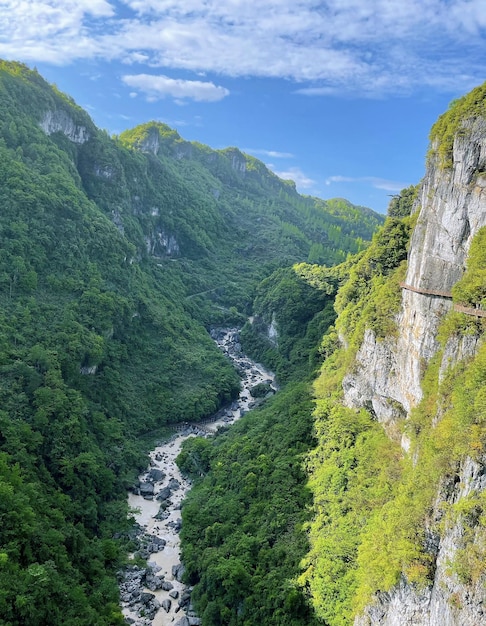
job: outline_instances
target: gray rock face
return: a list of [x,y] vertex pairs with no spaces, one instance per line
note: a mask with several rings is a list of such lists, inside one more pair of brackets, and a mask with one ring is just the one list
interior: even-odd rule
[[68,113],[62,110],[58,110],[54,111],[47,111],[39,125],[48,136],[56,132],[62,132],[72,143],[82,144],[89,140],[89,133],[85,126],[76,125]]
[[[440,169],[435,159],[430,160],[416,208],[419,212],[417,224],[412,237],[405,283],[415,288],[448,292],[462,275],[471,241],[477,230],[486,224],[486,175],[479,174],[486,166],[486,120],[479,119],[466,123],[466,134],[457,138],[454,144],[454,166],[452,171]],[[368,331],[357,357],[357,371],[344,379],[345,401],[350,406],[372,408],[378,420],[384,423],[389,430],[393,430],[393,422],[407,414],[422,398],[421,381],[424,367],[438,350],[437,330],[442,318],[452,305],[449,299],[402,290],[402,308],[396,319],[400,331],[397,339],[377,342],[372,332]]]
[[[463,273],[471,241],[478,229],[486,225],[486,175],[482,173],[486,168],[486,120],[468,120],[464,125],[464,133],[457,137],[454,143],[452,171],[441,169],[435,157],[430,160],[416,208],[419,212],[417,224],[412,237],[405,283],[416,289],[449,292]],[[450,298],[422,294],[403,289],[401,309],[396,318],[399,330],[397,337],[378,341],[373,332],[368,330],[356,357],[356,367],[343,381],[345,403],[351,407],[363,407],[371,411],[382,424],[390,437],[400,439],[399,422],[407,418],[411,409],[419,403],[422,397],[421,383],[425,367],[438,350],[437,331],[442,318],[453,307]],[[355,620],[355,626],[477,626],[486,623],[486,614],[483,608],[486,595],[482,584],[466,587],[451,570],[450,561],[460,548],[464,531],[460,518],[446,523],[434,549],[436,569],[433,584],[429,589],[420,591],[402,579],[390,592],[378,594],[375,603]],[[438,493],[433,518],[441,520],[443,502],[455,503],[472,493],[482,491],[486,486],[483,466],[466,458],[460,469],[457,484]],[[448,369],[462,359],[473,356],[478,346],[479,337],[472,336],[461,338],[450,338],[444,350],[439,376],[443,377]],[[401,438],[402,448],[408,450],[408,440]]]

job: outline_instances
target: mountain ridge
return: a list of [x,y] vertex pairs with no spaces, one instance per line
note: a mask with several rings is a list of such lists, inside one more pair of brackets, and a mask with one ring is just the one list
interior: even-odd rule
[[363,231],[354,233],[355,209],[341,210],[341,217],[328,216],[321,201],[302,199],[291,186],[269,177],[281,194],[260,182],[246,183],[223,154],[218,160],[223,176],[239,182],[236,190],[194,160],[142,153],[97,129],[86,112],[27,66],[10,62],[0,62],[0,359],[2,408],[0,418],[0,615],[6,626],[25,624],[107,626],[122,623],[115,574],[134,545],[125,492],[145,463],[143,450],[168,424],[202,419],[232,400],[239,388],[239,378],[209,336],[210,325],[241,324],[250,312],[255,286],[277,267],[314,257],[334,260],[364,246],[381,217],[367,212]]

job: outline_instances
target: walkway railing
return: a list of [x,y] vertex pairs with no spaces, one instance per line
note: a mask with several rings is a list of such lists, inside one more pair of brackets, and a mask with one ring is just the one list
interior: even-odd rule
[[[403,289],[424,295],[428,295],[436,297],[440,297],[448,299],[452,299],[452,293],[443,291],[426,289],[414,287],[405,283],[400,283],[400,287]],[[461,304],[454,303],[453,307],[454,311],[476,317],[486,317],[486,310],[472,307],[467,307]]]
[[400,287],[409,291],[425,295],[429,295],[443,298],[452,299],[452,293],[448,292],[435,290],[425,289],[414,287],[405,283],[400,283]]

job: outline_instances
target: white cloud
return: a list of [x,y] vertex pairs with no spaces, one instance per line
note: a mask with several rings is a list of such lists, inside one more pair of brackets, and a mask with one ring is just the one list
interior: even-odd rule
[[242,151],[249,154],[263,156],[273,158],[293,158],[294,154],[287,152],[283,152],[271,150],[262,149],[242,148]]
[[409,183],[405,183],[396,181],[392,181],[378,177],[371,176],[353,177],[339,175],[335,175],[327,178],[325,182],[326,185],[330,185],[333,183],[365,183],[370,185],[375,188],[387,191],[397,192],[407,187]]
[[169,96],[176,99],[176,101],[182,102],[186,99],[191,99],[197,101],[213,102],[218,101],[230,94],[229,90],[221,86],[218,86],[211,82],[194,81],[175,79],[163,75],[159,75],[137,74],[139,75],[125,75],[121,78],[125,84],[131,87],[138,89],[144,93],[149,101],[154,101]]
[[98,58],[199,72],[210,72],[228,76],[253,76],[286,78],[303,84],[298,93],[317,96],[344,92],[369,96],[406,92],[422,87],[448,91],[463,91],[485,78],[483,66],[486,22],[486,3],[482,0],[328,0],[324,4],[311,0],[261,0],[257,3],[240,0],[109,0],[0,0],[0,56],[28,61],[42,61],[65,64],[77,59]]
[[311,188],[315,185],[315,181],[310,178],[298,167],[291,167],[284,171],[277,171],[271,164],[267,164],[270,169],[280,178],[284,180],[293,180],[296,184],[297,188],[302,189],[307,189]]

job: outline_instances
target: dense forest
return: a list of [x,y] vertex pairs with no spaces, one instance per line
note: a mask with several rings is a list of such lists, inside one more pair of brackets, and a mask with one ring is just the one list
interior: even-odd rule
[[[183,510],[183,557],[188,570],[188,582],[195,585],[193,599],[205,625],[232,626],[255,624],[283,626],[351,623],[355,589],[353,560],[357,549],[363,520],[390,497],[400,452],[371,415],[344,408],[340,401],[342,376],[367,327],[374,328],[382,336],[393,331],[393,314],[397,306],[412,220],[409,215],[414,195],[409,188],[390,204],[392,214],[398,202],[404,217],[390,216],[365,251],[332,268],[304,263],[276,272],[260,284],[254,306],[260,320],[275,316],[280,334],[276,345],[260,334],[257,322],[241,332],[246,348],[257,357],[271,363],[286,384],[275,398],[212,441],[186,440],[178,464],[195,482]],[[339,349],[338,331],[349,339],[347,351]],[[319,504],[315,506],[323,514],[315,516],[312,495]],[[353,470],[358,463],[359,471],[355,477]]]
[[[255,321],[241,332],[248,350],[271,365],[287,383],[278,396],[212,442],[187,441],[178,461],[195,482],[183,511],[183,550],[195,603],[205,626],[296,625],[351,626],[394,624],[484,624],[486,533],[486,449],[485,388],[486,224],[484,206],[486,91],[485,84],[454,103],[432,128],[427,172],[422,185],[405,189],[390,202],[387,219],[366,249],[332,267],[307,262],[280,269],[259,284],[254,302]],[[264,334],[270,323],[282,333],[277,336]]]
[[[233,534],[235,556],[224,564],[232,581],[227,600],[218,597],[219,556],[205,574],[209,588],[199,587],[199,604],[206,624],[230,623],[225,611],[238,614],[241,595],[264,598],[254,619],[265,620],[274,609],[277,624],[311,623],[311,612],[297,586],[287,581],[307,549],[301,529],[310,500],[301,466],[302,455],[313,445],[308,377],[323,358],[319,340],[334,319],[333,298],[346,272],[327,270],[316,278],[312,264],[346,265],[348,254],[362,254],[382,218],[372,211],[340,199],[326,201],[299,195],[292,182],[280,180],[259,161],[233,148],[218,151],[186,141],[166,125],[152,122],[114,137],[96,128],[85,111],[23,64],[1,62],[0,67],[0,363],[0,623],[7,625],[98,626],[121,624],[116,577],[129,549],[126,489],[144,463],[144,451],[172,422],[203,419],[238,394],[239,378],[207,333],[212,325],[243,324],[251,314],[257,323],[245,327],[247,345],[274,367],[287,387],[280,397],[210,447],[205,441],[196,445],[209,468],[220,453],[232,467],[217,479],[236,486],[235,496],[223,496],[228,517],[215,527],[197,501],[205,493],[196,491],[184,514],[211,527],[207,541],[223,541],[247,507],[246,528]],[[195,583],[201,578],[199,552],[207,548],[189,543],[195,527],[187,524],[186,554],[189,578]],[[262,516],[260,494],[266,494],[274,512],[265,537],[256,532]],[[267,330],[278,307],[279,345],[268,343]],[[248,470],[257,437],[259,465]],[[238,490],[246,480],[245,501]]]

